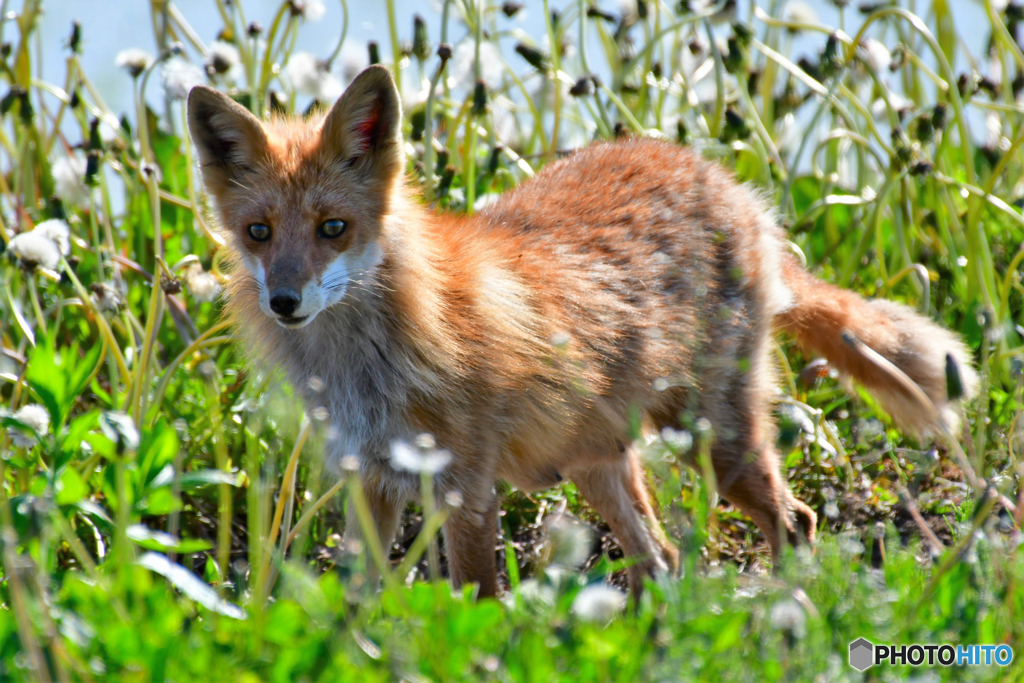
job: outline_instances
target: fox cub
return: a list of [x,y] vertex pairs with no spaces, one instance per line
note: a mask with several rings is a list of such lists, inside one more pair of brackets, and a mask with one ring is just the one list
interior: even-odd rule
[[223,94],[199,85],[188,97],[188,119],[205,183],[237,264],[227,291],[227,311],[259,362],[281,365],[311,407],[325,407],[337,434],[329,448],[331,461],[358,454],[367,497],[383,543],[391,543],[403,505],[418,489],[418,476],[392,468],[391,444],[428,432],[453,458],[436,477],[438,493],[458,492],[463,500],[443,526],[453,584],[478,583],[481,597],[496,594],[497,479],[529,491],[570,480],[610,526],[632,564],[629,584],[638,591],[645,576],[674,570],[678,553],[661,530],[629,432],[630,417],[640,410],[649,428],[680,427],[682,415],[707,419],[713,429],[712,458],[719,491],[755,521],[777,555],[783,544],[814,541],[816,514],[788,491],[775,450],[770,408],[776,380],[771,357],[773,331],[788,331],[807,352],[822,354],[842,373],[871,389],[904,428],[925,434],[935,426],[899,384],[844,339],[854,336],[919,384],[949,428],[957,423],[958,409],[947,400],[944,367],[948,353],[958,362],[968,396],[976,384],[968,351],[958,337],[898,303],[866,300],[814,278],[794,259],[764,202],[721,167],[684,148],[648,139],[596,144],[554,164],[472,217],[440,215],[426,209],[406,183],[399,97],[388,70],[377,65],[362,72],[326,115],[308,120],[259,120]]

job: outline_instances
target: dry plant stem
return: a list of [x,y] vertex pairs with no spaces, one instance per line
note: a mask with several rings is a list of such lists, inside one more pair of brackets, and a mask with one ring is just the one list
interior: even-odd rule
[[944,545],[931,529],[922,515],[913,496],[901,481],[899,488],[904,504],[924,539],[932,546],[933,550],[936,554],[941,554],[945,549]]
[[303,529],[310,523],[317,512],[326,504],[344,487],[348,479],[344,476],[337,482],[308,509],[303,514],[297,522],[285,540],[284,547],[285,552]]
[[287,508],[289,517],[291,516],[295,487],[296,472],[301,452],[312,430],[312,423],[309,419],[305,418],[286,467],[273,517],[270,528],[270,535],[265,547],[265,551],[261,564],[262,568],[261,575],[267,577],[264,595],[269,595],[271,589],[276,578],[276,567],[271,566],[272,554],[282,561],[287,547],[287,529],[281,534],[284,538],[278,551],[275,547]]
[[[218,523],[217,562],[222,587],[228,574],[231,544],[231,526],[233,514],[233,504],[231,484],[222,481],[218,486]],[[207,405],[212,407],[213,447],[217,470],[229,473],[229,457],[223,423],[223,415],[221,411],[219,389],[215,378],[207,382]]]
[[212,327],[205,332],[176,357],[164,370],[152,400],[152,411],[148,419],[148,424],[153,425],[159,412],[157,408],[162,404],[164,396],[175,371],[183,361],[203,349],[222,344],[237,341],[236,337],[226,335],[217,337],[210,336],[231,326],[230,322],[224,321]]
[[349,479],[349,497],[350,505],[355,511],[363,536],[363,542],[366,550],[370,551],[371,559],[379,574],[385,587],[393,592],[402,602],[404,600],[391,571],[389,562],[376,527],[376,523],[371,513],[364,494],[360,477],[352,475]]
[[131,387],[131,374],[107,320],[95,306],[90,296],[64,258],[61,258],[61,265],[63,272],[67,274],[84,305],[91,311],[95,318],[101,334],[105,339],[113,355],[121,375],[128,384],[126,389]]

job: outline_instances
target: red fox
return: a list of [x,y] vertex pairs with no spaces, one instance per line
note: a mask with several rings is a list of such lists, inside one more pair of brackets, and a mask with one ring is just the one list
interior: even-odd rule
[[817,515],[788,491],[774,447],[772,333],[786,330],[807,351],[823,354],[840,372],[870,388],[898,423],[922,434],[933,427],[901,388],[842,339],[850,333],[907,374],[933,402],[948,427],[955,428],[959,412],[946,393],[945,356],[956,359],[968,397],[977,385],[970,354],[958,337],[903,306],[885,301],[870,302],[816,279],[792,255],[765,202],[722,167],[687,149],[650,138],[595,144],[549,166],[474,216],[442,215],[424,208],[406,184],[399,95],[388,70],[374,65],[361,73],[326,115],[305,120],[280,118],[262,122],[223,94],[201,85],[190,92],[187,117],[204,179],[236,263],[225,306],[258,362],[280,364],[311,407],[325,407],[337,434],[327,454],[334,461],[358,454],[368,500],[381,540],[389,546],[403,505],[418,490],[418,476],[392,468],[391,444],[428,432],[452,460],[435,478],[438,493],[457,492],[463,500],[443,525],[452,583],[478,583],[480,596],[496,595],[497,479],[529,491],[570,480],[609,526],[633,564],[628,571],[631,588],[639,591],[646,576],[674,570],[678,553],[660,527],[630,435],[631,416],[640,413],[651,428],[679,427],[685,417],[707,419],[715,434],[711,452],[719,492],[755,521],[777,555],[783,545],[814,541]]

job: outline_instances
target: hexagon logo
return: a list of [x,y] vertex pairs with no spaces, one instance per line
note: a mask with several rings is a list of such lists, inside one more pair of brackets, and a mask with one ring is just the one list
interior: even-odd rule
[[861,672],[865,670],[873,665],[873,644],[862,637],[850,643],[849,648],[849,664]]

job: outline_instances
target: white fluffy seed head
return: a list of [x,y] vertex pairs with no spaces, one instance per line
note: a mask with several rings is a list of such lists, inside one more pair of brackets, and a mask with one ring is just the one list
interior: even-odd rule
[[295,0],[292,4],[293,12],[306,21],[317,22],[323,17],[326,12],[326,6],[322,0]]
[[[49,414],[43,406],[38,404],[30,404],[23,407],[13,414],[14,419],[30,427],[39,435],[45,435],[49,428]],[[9,432],[11,439],[15,446],[26,448],[30,448],[36,444],[36,438],[30,433],[13,427]]]
[[222,288],[216,276],[211,273],[204,271],[201,265],[194,264],[187,269],[183,278],[188,289],[194,300],[198,303],[204,303],[214,301],[220,293]]
[[818,17],[814,8],[807,3],[800,0],[791,0],[786,6],[783,13],[784,21],[802,24],[816,24],[818,21]]
[[859,55],[866,65],[877,74],[880,74],[887,70],[892,58],[891,53],[885,45],[876,39],[869,38],[861,42]]
[[627,599],[626,595],[613,587],[603,584],[599,584],[586,587],[578,593],[573,602],[572,611],[580,620],[595,623],[606,623],[622,612],[625,607]]
[[85,176],[87,165],[86,159],[78,155],[60,157],[55,160],[50,168],[54,182],[54,193],[66,207],[76,207],[83,208],[89,205],[89,189],[85,183]]
[[140,75],[153,61],[153,55],[150,53],[140,48],[128,48],[117,53],[115,60],[115,65],[119,68],[123,68],[129,72],[134,78]]
[[243,75],[240,54],[237,48],[233,45],[224,41],[214,41],[209,47],[204,59],[207,72],[212,76],[221,77],[229,81],[239,81]]
[[326,63],[309,52],[301,51],[291,55],[285,68],[285,72],[295,91],[301,94],[311,96],[323,102],[332,102],[342,95],[343,87],[339,79],[329,72]]
[[164,90],[168,98],[172,100],[186,100],[192,88],[204,82],[203,70],[182,56],[178,55],[167,60],[161,67],[161,77]]
[[391,459],[394,469],[417,473],[437,474],[451,461],[451,454],[443,450],[418,448],[402,440],[396,440],[391,443]]
[[32,268],[37,266],[51,270],[57,270],[60,264],[61,255],[66,256],[70,253],[70,230],[64,220],[52,219],[39,224],[31,231],[19,234],[12,239],[8,245],[8,249],[19,261],[23,267]]

